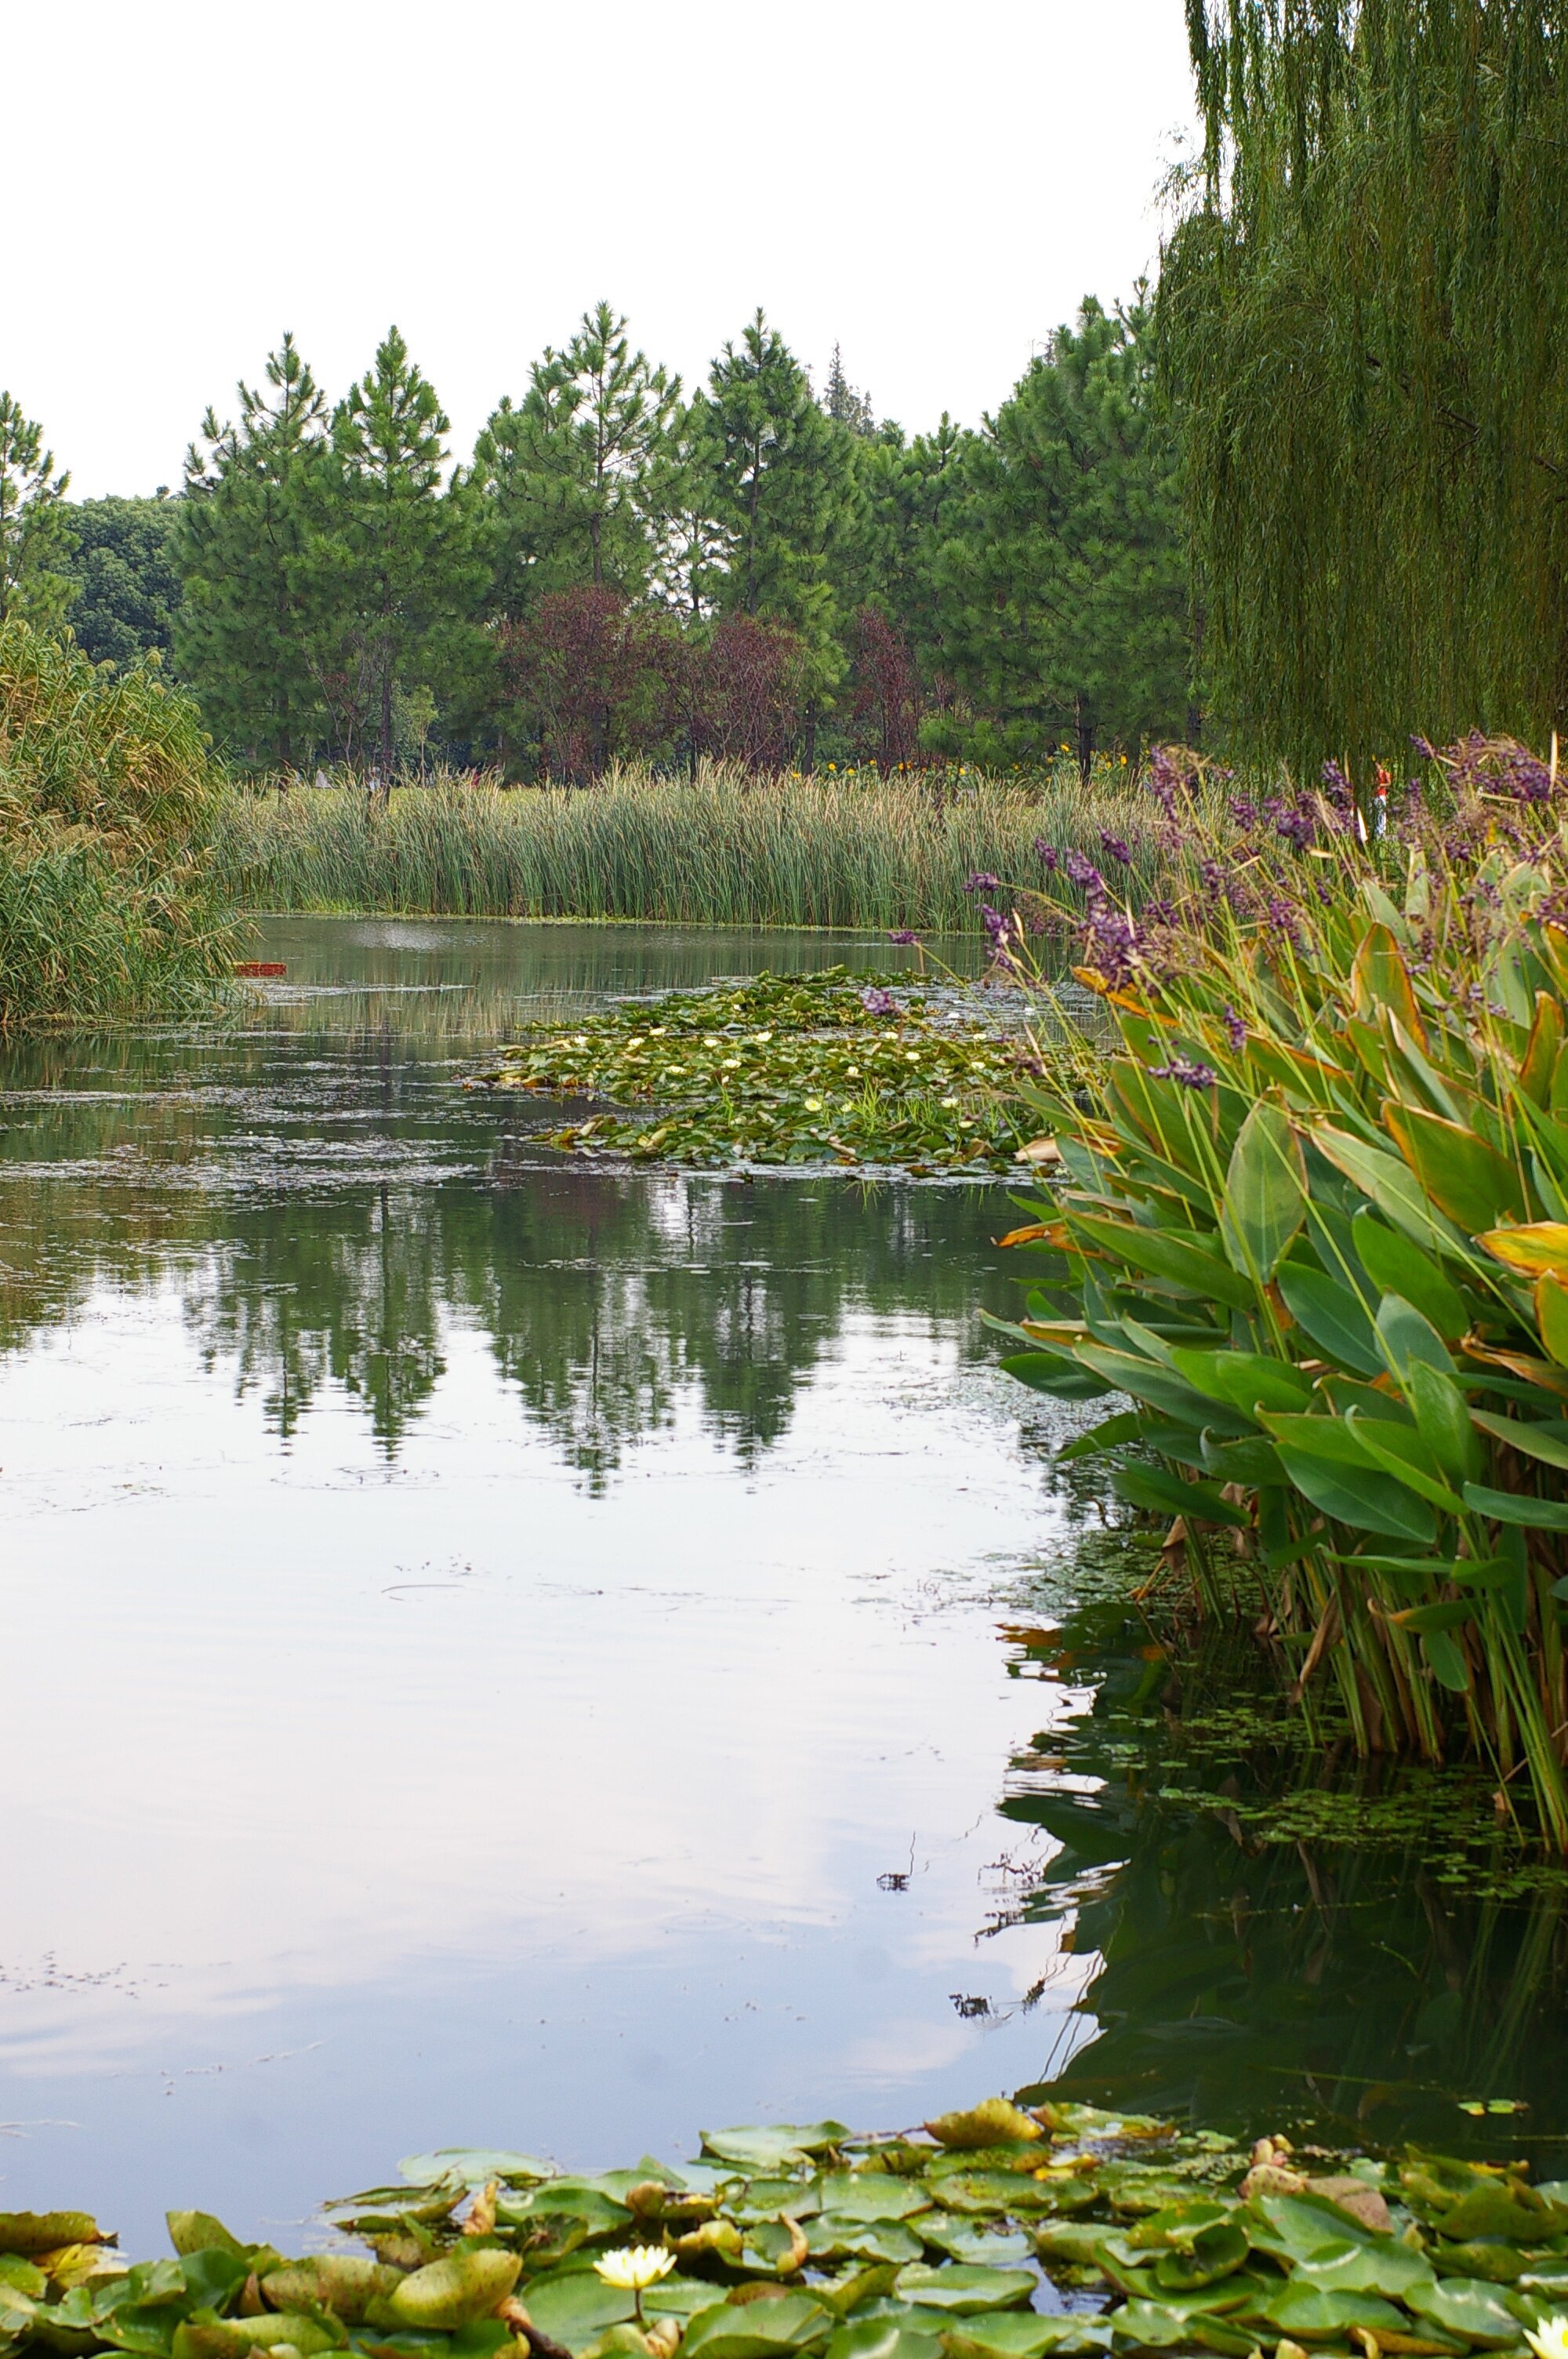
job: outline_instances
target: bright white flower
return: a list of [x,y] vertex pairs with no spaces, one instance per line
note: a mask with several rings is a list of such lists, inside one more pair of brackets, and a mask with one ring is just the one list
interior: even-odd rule
[[1568,2319],[1561,2315],[1554,2315],[1544,2320],[1537,2330],[1526,2330],[1525,2339],[1540,2359],[1568,2359]]
[[638,2293],[659,2281],[675,2267],[676,2256],[662,2246],[641,2245],[611,2250],[594,2262],[594,2270],[608,2285]]

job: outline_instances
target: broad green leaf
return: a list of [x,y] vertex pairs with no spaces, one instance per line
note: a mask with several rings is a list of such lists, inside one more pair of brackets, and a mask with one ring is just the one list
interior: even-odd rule
[[103,2239],[93,2218],[81,2212],[21,2212],[0,2213],[0,2251],[26,2256],[52,2251],[72,2244],[95,2244]]
[[522,2267],[518,2254],[485,2248],[450,2253],[402,2278],[390,2298],[389,2309],[399,2321],[410,2327],[449,2332],[489,2315],[512,2292]]
[[1482,1472],[1482,1455],[1465,1396],[1453,1378],[1415,1359],[1408,1362],[1403,1387],[1415,1418],[1417,1431],[1437,1466],[1453,1482],[1461,1484]]
[[1408,2332],[1409,2321],[1395,2306],[1372,2292],[1329,2289],[1295,2276],[1262,2306],[1260,2314],[1284,2335],[1319,2339],[1332,2336],[1347,2339],[1356,2327],[1388,2335]]
[[1435,2274],[1426,2255],[1386,2237],[1325,2260],[1315,2258],[1302,2262],[1292,2275],[1292,2283],[1310,2283],[1323,2290],[1371,2293],[1401,2301],[1412,2288],[1432,2284]]
[[[1087,2354],[1108,2350],[1112,2336],[1109,2320],[1077,2311],[1050,2313],[1006,2311],[967,2316],[960,2326],[943,2333],[939,2346],[946,2359],[1042,2359],[1044,2353]],[[829,2359],[841,2359],[830,2345]]]
[[1183,1380],[1174,1372],[1141,1357],[1098,1343],[1079,1345],[1075,1356],[1110,1385],[1149,1404],[1198,1433],[1210,1425],[1236,1439],[1246,1435],[1252,1430],[1250,1419],[1217,1405]]
[[1368,1196],[1395,1226],[1423,1246],[1473,1264],[1476,1259],[1468,1236],[1441,1212],[1404,1160],[1325,1124],[1310,1131],[1312,1141],[1329,1161]]
[[1379,1295],[1395,1293],[1413,1304],[1441,1336],[1453,1342],[1462,1336],[1472,1322],[1463,1299],[1433,1256],[1405,1234],[1386,1225],[1365,1208],[1354,1217],[1352,1234],[1356,1252]]
[[1206,1431],[1200,1442],[1204,1469],[1223,1483],[1237,1483],[1251,1488],[1284,1482],[1283,1470],[1273,1444],[1259,1437],[1227,1442],[1217,1441]]
[[935,2265],[917,2263],[900,2270],[897,2288],[900,2296],[925,2307],[962,2313],[1008,2309],[1028,2304],[1039,2282],[1033,2270],[1007,2270],[954,2263]]
[[814,2260],[849,2258],[903,2265],[919,2258],[922,2249],[921,2233],[892,2219],[878,2220],[824,2212],[805,2224],[808,2250]]
[[1277,1283],[1287,1310],[1311,1340],[1337,1362],[1362,1375],[1382,1374],[1383,1363],[1369,1314],[1351,1289],[1334,1277],[1297,1262],[1285,1262],[1277,1273]]
[[930,2207],[931,2193],[922,2181],[903,2179],[883,2169],[857,2172],[833,2172],[822,2176],[819,2190],[822,2212],[842,2218],[872,2221],[900,2220]]
[[1473,1424],[1516,1451],[1560,1469],[1568,1470],[1568,1423],[1538,1424],[1472,1408],[1468,1413]]
[[530,2318],[545,2334],[575,2353],[592,2342],[609,2326],[633,2319],[636,2306],[632,2292],[608,2285],[589,2267],[557,2269],[528,2281],[519,2296]]
[[1421,1635],[1449,1630],[1462,1626],[1475,1618],[1476,1605],[1473,1598],[1427,1603],[1402,1610],[1388,1617],[1401,1627]]
[[1494,1520],[1528,1528],[1568,1531],[1568,1504],[1503,1493],[1468,1483],[1464,1487],[1465,1502],[1475,1513]]
[[1376,2241],[1375,2233],[1326,2198],[1308,2192],[1253,2197],[1245,2207],[1253,2245],[1293,2263],[1337,2256],[1345,2249],[1371,2245]]
[[1070,1210],[1066,1216],[1075,1236],[1080,1235],[1111,1257],[1146,1274],[1181,1287],[1203,1299],[1223,1302],[1233,1309],[1249,1310],[1256,1305],[1256,1291],[1251,1283],[1209,1249],[1195,1232],[1174,1233]]
[[535,2157],[505,2149],[451,2147],[406,2158],[397,2166],[404,2178],[413,2185],[421,2187],[447,2179],[460,2180],[466,2187],[481,2188],[492,2177],[505,2182],[524,2184],[546,2180],[557,2175],[555,2165]]
[[708,2359],[774,2359],[776,2354],[802,2350],[826,2340],[837,2323],[830,2312],[807,2294],[792,2292],[776,2299],[737,2304],[728,2302],[709,2306],[699,2312],[687,2328],[680,2348],[691,2359],[700,2353]]
[[1421,1641],[1422,1654],[1438,1683],[1451,1692],[1465,1693],[1470,1683],[1466,1659],[1462,1648],[1451,1633],[1433,1630],[1423,1635]]
[[1305,1202],[1305,1178],[1300,1146],[1282,1110],[1265,1100],[1255,1104],[1243,1125],[1229,1159],[1220,1216],[1220,1233],[1229,1262],[1238,1273],[1261,1284],[1271,1278],[1285,1251],[1303,1223]]
[[1373,1466],[1410,1488],[1443,1514],[1460,1516],[1464,1511],[1464,1500],[1438,1476],[1425,1441],[1419,1431],[1381,1419],[1366,1418],[1352,1407],[1345,1420]]
[[1196,2234],[1186,2249],[1164,2252],[1156,2259],[1154,2274],[1158,2284],[1163,2292],[1194,2289],[1210,2285],[1235,2273],[1246,2261],[1249,2248],[1245,2229],[1233,2219],[1213,2223]]
[[1139,1465],[1119,1468],[1113,1476],[1114,1486],[1120,1496],[1133,1505],[1154,1512],[1190,1516],[1238,1528],[1248,1528],[1250,1519],[1244,1510],[1224,1499],[1217,1484],[1201,1481],[1187,1482],[1162,1469]]
[[1534,1308],[1541,1343],[1552,1362],[1561,1367],[1568,1367],[1568,1280],[1554,1273],[1545,1273],[1538,1278],[1534,1290]]
[[1098,1454],[1140,1437],[1143,1421],[1138,1411],[1120,1411],[1108,1417],[1057,1451],[1057,1462],[1073,1461]]
[[1376,922],[1368,929],[1355,954],[1351,973],[1357,1011],[1361,1016],[1374,1019],[1385,1008],[1393,1014],[1421,1048],[1427,1047],[1427,1036],[1410,974],[1393,929],[1386,922]]
[[1374,1324],[1390,1373],[1403,1385],[1407,1367],[1417,1359],[1443,1375],[1453,1375],[1454,1364],[1436,1331],[1414,1306],[1398,1295],[1389,1294],[1382,1297]]
[[1436,1114],[1386,1100],[1382,1108],[1382,1120],[1431,1201],[1465,1233],[1472,1236],[1493,1230],[1506,1219],[1529,1220],[1530,1211],[1519,1175],[1509,1161],[1471,1129]]
[[1245,1351],[1208,1351],[1172,1345],[1171,1361],[1175,1371],[1206,1397],[1227,1403],[1249,1417],[1259,1404],[1270,1410],[1304,1408],[1312,1397],[1313,1379],[1289,1361]]
[[1037,1350],[1006,1355],[998,1363],[1003,1371],[1031,1388],[1055,1397],[1070,1400],[1085,1400],[1102,1397],[1109,1387],[1065,1355]]
[[716,2131],[704,2130],[699,2134],[704,2153],[759,2172],[803,2166],[814,2157],[839,2145],[850,2133],[848,2126],[834,2120],[807,2125],[742,2125]]
[[[940,2359],[941,2345],[935,2334],[915,2332],[896,2318],[874,2318],[838,2325],[827,2346],[827,2359]],[[1032,2354],[1019,2354],[1019,2359],[1035,2359]]]
[[1434,2285],[1412,2287],[1403,2298],[1409,2310],[1445,2332],[1477,2348],[1512,2349],[1523,2340],[1520,2324],[1494,2286],[1478,2279],[1450,2278],[1438,2280]]
[[1281,1444],[1281,1458],[1292,1484],[1321,1512],[1347,1526],[1430,1547],[1436,1535],[1432,1510],[1394,1478],[1352,1464],[1337,1464]]
[[972,2107],[938,2115],[924,2124],[927,2133],[946,2149],[970,2152],[1000,2144],[1034,2145],[1044,2136],[1041,2124],[1031,2114],[1003,2096],[987,2098]]

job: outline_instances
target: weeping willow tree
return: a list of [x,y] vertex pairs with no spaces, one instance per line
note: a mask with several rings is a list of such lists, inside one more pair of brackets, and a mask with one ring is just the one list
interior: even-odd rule
[[1568,11],[1530,0],[1186,0],[1191,44],[1207,137],[1201,183],[1167,254],[1161,291],[1163,351],[1186,419],[1188,489],[1211,699],[1247,743],[1302,756],[1395,749],[1411,730],[1506,729],[1540,741],[1568,706]]

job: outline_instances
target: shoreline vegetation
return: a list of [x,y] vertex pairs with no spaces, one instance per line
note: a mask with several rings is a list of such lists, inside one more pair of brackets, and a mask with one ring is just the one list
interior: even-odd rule
[[1223,2134],[1065,2101],[1044,2090],[1031,2108],[999,2096],[897,2135],[857,2135],[837,2120],[704,2131],[697,2160],[571,2176],[528,2154],[451,2147],[405,2160],[400,2181],[323,2207],[340,2244],[297,2259],[237,2238],[210,2213],[168,2213],[174,2258],[127,2265],[85,2212],[0,2215],[0,2340],[7,2352],[125,2353],[138,2359],[320,2359],[333,2352],[385,2359],[1044,2359],[1045,2354],[1186,2350],[1244,2359],[1258,2349],[1421,2353],[1451,2359],[1477,2349],[1558,2359],[1568,2337],[1568,2181],[1533,2182],[1527,2163],[1477,2164],[1413,2150],[1394,2160],[1295,2145],[1279,2133],[1248,2147]]
[[1014,777],[969,771],[757,775],[737,764],[700,763],[694,777],[664,777],[634,766],[615,769],[591,788],[517,788],[449,774],[373,799],[362,788],[231,785],[219,803],[214,844],[215,873],[240,907],[284,912],[611,919],[646,922],[973,933],[973,875],[1042,875],[1040,843],[1097,850],[1106,827],[1127,837],[1134,864],[1152,888],[1159,859],[1152,804],[1119,765],[1097,764],[1087,784],[1073,771]]
[[233,929],[211,865],[208,837],[220,796],[220,776],[192,701],[165,685],[151,664],[114,674],[95,666],[70,641],[0,620],[0,1033],[40,1022],[90,1023],[211,1011],[232,969]]

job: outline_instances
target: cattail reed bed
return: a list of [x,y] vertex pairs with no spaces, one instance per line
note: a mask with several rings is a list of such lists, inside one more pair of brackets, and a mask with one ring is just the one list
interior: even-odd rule
[[765,777],[715,764],[680,779],[624,767],[588,788],[516,788],[446,775],[427,786],[396,788],[384,806],[355,787],[234,787],[224,799],[216,838],[219,874],[232,898],[250,909],[618,919],[728,925],[972,929],[975,877],[1044,878],[1045,852],[1098,851],[1106,830],[1128,842],[1134,891],[1153,881],[1158,855],[1148,804],[1120,769],[1016,782],[970,773],[935,785],[918,777]]

